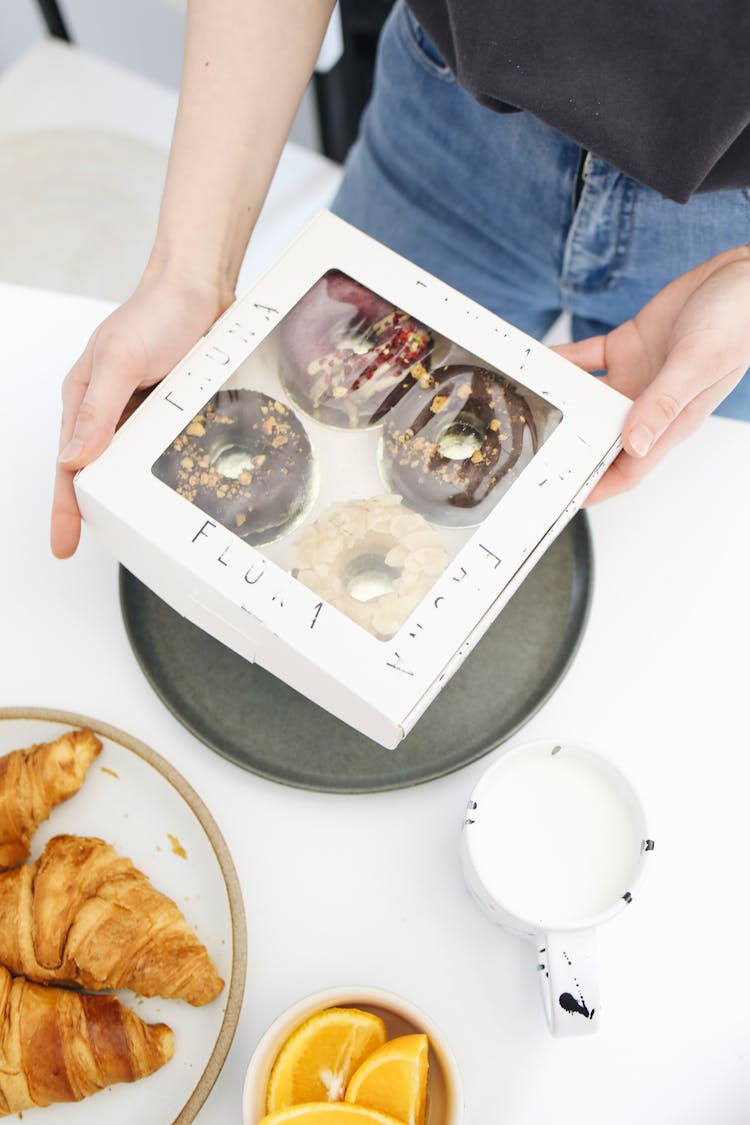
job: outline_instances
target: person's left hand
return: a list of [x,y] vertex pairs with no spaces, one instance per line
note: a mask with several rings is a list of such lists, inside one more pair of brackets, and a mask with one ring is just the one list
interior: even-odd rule
[[635,401],[623,428],[623,450],[587,499],[589,505],[633,487],[679,442],[690,435],[735,387],[750,366],[750,246],[724,252],[679,277],[655,295],[634,318],[605,335],[559,346],[553,349],[587,371],[606,371],[602,380]]

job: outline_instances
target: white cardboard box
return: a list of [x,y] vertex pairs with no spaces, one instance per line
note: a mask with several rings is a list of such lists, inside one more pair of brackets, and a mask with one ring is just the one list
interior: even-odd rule
[[[85,521],[122,563],[171,606],[249,660],[258,663],[361,732],[388,748],[395,748],[460,664],[617,454],[629,401],[494,315],[325,211],[304,231],[266,275],[219,320],[121,428],[104,454],[76,476],[76,492]],[[432,585],[392,636],[376,636],[293,577],[299,535],[335,503],[346,504],[390,492],[381,478],[379,451],[383,426],[346,430],[323,424],[300,408],[279,377],[279,325],[292,308],[330,271],[339,271],[422,323],[433,333],[435,357],[499,371],[532,405],[538,439],[536,453],[509,485],[513,474],[492,492],[499,497],[478,526],[443,527],[430,518],[447,559]],[[297,525],[270,542],[252,544],[154,474],[189,425],[229,380],[229,386],[259,389],[303,425],[315,460],[315,482]],[[411,390],[393,410],[405,418]],[[420,385],[440,390],[428,374]],[[436,393],[430,410],[442,408]]]

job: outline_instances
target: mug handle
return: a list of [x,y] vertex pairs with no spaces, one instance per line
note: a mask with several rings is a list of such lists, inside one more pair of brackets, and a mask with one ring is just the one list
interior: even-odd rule
[[545,1009],[550,1029],[554,1036],[589,1034],[598,1030],[600,1011],[594,945],[594,929],[585,929],[576,931],[554,931],[546,934],[538,940],[537,951],[538,957],[537,964]]

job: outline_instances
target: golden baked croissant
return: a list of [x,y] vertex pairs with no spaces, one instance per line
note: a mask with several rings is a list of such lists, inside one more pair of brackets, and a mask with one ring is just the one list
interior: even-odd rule
[[0,962],[14,973],[39,982],[65,982],[93,990],[128,988],[142,995],[184,999],[196,1006],[212,1001],[224,987],[206,952],[174,903],[158,891],[129,859],[119,856],[111,846],[97,838],[60,835],[51,839],[38,860],[0,875]]
[[40,822],[46,819],[55,805],[75,794],[83,783],[88,767],[101,750],[101,741],[89,730],[74,730],[50,743],[38,744],[24,750],[16,750],[0,758],[0,869],[9,868],[23,862],[28,856],[30,838]]
[[152,1074],[171,1058],[173,1053],[173,1032],[164,1024],[147,1024],[112,996],[94,996],[65,989],[32,984],[0,967],[0,1117],[31,1108],[61,1102],[77,1101],[114,1083],[133,1081]]

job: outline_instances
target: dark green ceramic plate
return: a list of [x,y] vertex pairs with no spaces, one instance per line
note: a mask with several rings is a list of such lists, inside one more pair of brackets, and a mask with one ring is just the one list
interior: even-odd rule
[[152,687],[181,723],[206,745],[241,766],[273,780],[298,787],[345,793],[378,791],[404,787],[436,778],[477,760],[508,738],[542,705],[562,678],[575,652],[586,621],[592,583],[592,546],[587,518],[580,512],[551,546],[478,645],[399,747],[390,751],[359,734],[262,669],[247,662],[171,609],[126,570],[120,570],[120,596],[125,623],[134,652]]

